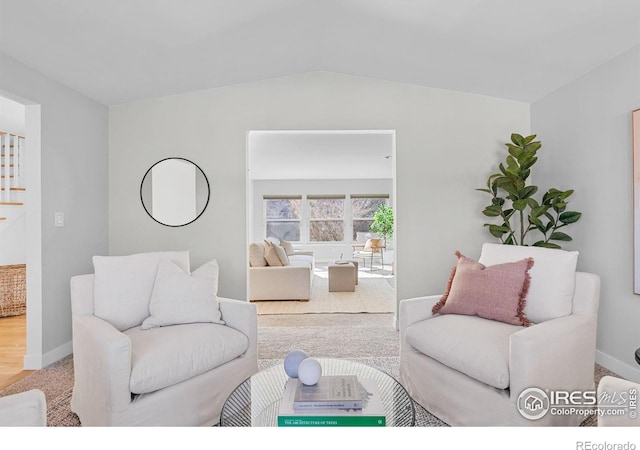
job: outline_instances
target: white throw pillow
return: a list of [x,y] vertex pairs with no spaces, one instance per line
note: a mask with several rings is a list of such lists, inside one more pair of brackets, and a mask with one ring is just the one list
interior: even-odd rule
[[579,252],[539,247],[506,245],[500,244],[484,243],[478,262],[486,266],[517,261],[531,256],[535,262],[529,272],[531,280],[524,311],[526,315],[532,323],[538,323],[571,314],[575,283],[575,274]]
[[249,263],[250,267],[265,267],[268,265],[265,256],[265,244],[261,243],[251,243],[249,246]]
[[285,251],[287,256],[290,256],[294,254],[295,252],[293,246],[290,242],[284,240],[280,240],[280,246],[282,246]]
[[264,256],[266,261],[269,266],[282,266],[283,264],[280,258],[276,249],[276,244],[273,243],[265,239],[265,254]]
[[216,260],[211,261],[198,268],[191,276],[180,269],[176,264],[169,260],[164,260],[159,263],[155,284],[149,306],[151,315],[142,322],[141,329],[145,330],[156,327],[193,323],[213,323],[224,324],[221,318],[217,296],[219,267]]
[[273,244],[273,246],[279,259],[280,259],[281,265],[286,266],[290,265],[290,261],[285,249],[281,246],[277,244]]
[[95,275],[94,288],[94,311],[95,315],[109,322],[117,329],[121,331],[140,325],[149,315],[149,304],[156,277],[159,262],[164,259],[169,259],[175,263],[186,273],[190,272],[189,254],[188,250],[178,252],[157,252],[143,253],[124,256],[93,256],[93,262]]

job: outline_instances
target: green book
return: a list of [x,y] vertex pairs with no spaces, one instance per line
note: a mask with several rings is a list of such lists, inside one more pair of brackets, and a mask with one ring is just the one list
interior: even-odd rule
[[286,384],[278,415],[278,427],[333,427],[386,426],[386,418],[380,398],[378,387],[376,381],[372,379],[363,379],[359,381],[363,399],[363,409],[326,409],[298,410],[293,408],[295,396],[299,380],[290,378]]

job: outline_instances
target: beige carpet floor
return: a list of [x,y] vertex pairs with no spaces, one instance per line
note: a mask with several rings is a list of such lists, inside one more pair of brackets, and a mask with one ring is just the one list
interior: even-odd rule
[[[314,315],[267,315],[258,317],[258,346],[259,368],[265,368],[281,363],[288,352],[297,348],[302,349],[312,356],[321,357],[347,358],[366,364],[384,371],[397,379],[399,367],[399,345],[398,334],[393,325],[393,314],[316,314]],[[0,391],[0,397],[36,388],[41,389],[47,398],[47,414],[49,426],[60,427],[72,427],[81,425],[78,418],[70,409],[70,401],[73,384],[73,360],[71,355],[41,370],[37,371],[18,382]],[[415,403],[416,419],[416,426],[422,427],[447,425]],[[616,375],[597,365],[594,375],[596,385],[604,375]],[[595,426],[597,418],[593,417],[584,421],[582,426]]]
[[363,270],[359,271],[359,283],[356,287],[355,292],[329,292],[327,271],[321,267],[315,272],[312,284],[311,298],[307,302],[295,301],[254,301],[257,307],[258,314],[262,315],[275,314],[308,314],[331,313],[391,313],[395,311],[395,291],[391,284],[392,276],[379,273],[370,273]]

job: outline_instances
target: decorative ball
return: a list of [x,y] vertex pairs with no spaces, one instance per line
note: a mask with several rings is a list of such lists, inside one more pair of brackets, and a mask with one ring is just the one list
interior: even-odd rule
[[284,360],[284,369],[286,374],[291,378],[298,378],[298,367],[302,361],[308,358],[307,354],[301,350],[294,350],[287,354]]
[[320,364],[316,359],[312,358],[307,358],[302,361],[298,367],[298,376],[301,382],[305,385],[315,385],[320,380],[322,373],[322,368]]

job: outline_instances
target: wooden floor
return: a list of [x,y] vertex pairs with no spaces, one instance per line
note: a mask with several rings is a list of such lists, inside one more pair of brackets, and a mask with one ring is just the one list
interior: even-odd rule
[[21,316],[5,317],[0,318],[0,389],[1,389],[20,380],[33,371],[27,371],[23,370],[23,359],[26,353],[26,314]]

